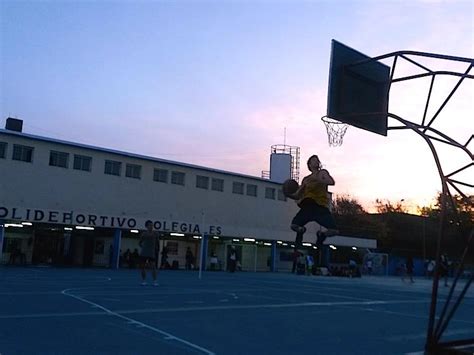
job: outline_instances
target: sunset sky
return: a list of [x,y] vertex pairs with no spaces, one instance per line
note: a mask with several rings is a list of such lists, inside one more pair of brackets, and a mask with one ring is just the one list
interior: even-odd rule
[[[401,50],[412,50],[474,58],[474,6],[472,1],[246,1],[2,1],[0,5],[1,47],[0,108],[2,129],[8,116],[24,119],[24,132],[256,176],[269,169],[270,146],[284,143],[285,127],[287,144],[301,147],[301,175],[307,174],[306,159],[316,153],[337,182],[331,190],[336,194],[354,197],[370,210],[376,198],[397,202],[403,199],[406,207],[412,210],[418,205],[429,205],[441,187],[434,161],[426,143],[416,134],[406,130],[390,131],[386,138],[350,126],[340,148],[328,147],[326,130],[319,118],[326,114],[328,78],[331,39],[335,39],[370,56],[375,56]],[[463,143],[473,134],[474,90],[473,80],[466,80],[438,119],[437,128]],[[394,86],[390,98],[390,111],[415,122],[422,116],[430,80],[419,81]],[[448,173],[470,162],[456,149],[439,145],[444,167]],[[434,103],[429,112],[434,112],[457,80],[450,78],[440,78],[433,93]],[[439,69],[465,71],[467,64],[430,62]],[[401,73],[411,73],[410,65],[400,65]],[[473,182],[474,176],[471,168],[463,177]]]

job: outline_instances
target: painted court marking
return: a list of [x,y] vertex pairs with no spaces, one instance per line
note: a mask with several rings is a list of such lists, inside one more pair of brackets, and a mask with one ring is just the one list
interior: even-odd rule
[[112,311],[98,304],[83,298],[67,292],[72,289],[66,289],[62,291],[61,290],[61,294],[74,298],[80,301],[91,305],[102,310],[108,314],[125,320],[131,324],[137,325],[141,327],[145,328],[160,334],[164,336],[166,340],[172,340],[183,344],[194,349],[206,354],[211,355],[216,355],[213,352],[198,345],[185,340],[181,338],[175,336],[169,333],[141,322]]
[[358,302],[354,301],[332,302],[305,302],[297,303],[275,304],[238,305],[232,305],[193,307],[158,308],[127,310],[118,310],[117,312],[121,314],[157,313],[178,312],[198,311],[221,310],[256,309],[272,309],[285,308],[308,307],[329,307],[355,305],[359,306],[362,305],[376,305],[399,304],[427,303],[426,301],[414,300],[376,301],[360,301]]
[[[400,341],[408,340],[425,339],[427,335],[425,330],[425,332],[416,334],[393,336],[386,338],[389,341],[399,342]],[[443,334],[443,336],[467,335],[474,334],[474,328],[469,328],[471,329],[457,329],[445,331]]]
[[[35,318],[87,316],[108,315],[114,316],[125,319],[128,321],[138,322],[130,318],[123,316],[123,314],[161,313],[174,312],[202,311],[217,310],[260,309],[278,309],[302,307],[325,307],[348,306],[353,305],[357,306],[376,305],[399,304],[404,304],[425,303],[425,301],[415,300],[371,301],[362,301],[324,302],[310,302],[294,303],[272,304],[242,305],[228,305],[206,306],[174,307],[176,308],[153,308],[129,310],[124,310],[112,311],[103,306],[68,292],[71,289],[61,290],[61,294],[72,297],[88,304],[96,308],[103,310],[103,312],[93,311],[95,312],[76,312],[54,313],[37,313],[14,315],[0,315],[0,319],[18,319]],[[167,333],[157,329],[153,331]]]
[[[429,317],[427,316],[423,316],[417,315],[410,313],[408,313],[393,311],[378,309],[366,308],[362,308],[362,310],[373,312],[377,312],[382,313],[391,314],[399,316],[403,316],[408,317],[422,319],[429,319]],[[457,322],[470,324],[474,324],[474,322],[452,318],[450,322]],[[437,317],[436,315],[436,319],[439,319],[438,315]]]
[[29,314],[9,315],[0,315],[0,319],[20,319],[41,318],[47,318],[66,317],[89,316],[95,316],[104,315],[104,312],[100,311],[100,312],[96,311],[94,312],[74,312],[52,313],[33,313]]

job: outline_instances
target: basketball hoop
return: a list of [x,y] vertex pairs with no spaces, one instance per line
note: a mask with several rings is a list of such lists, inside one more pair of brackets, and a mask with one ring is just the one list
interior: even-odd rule
[[325,124],[328,136],[328,141],[329,145],[334,147],[342,145],[343,141],[344,134],[345,134],[348,127],[348,124],[328,117],[324,115],[321,119],[323,122]]

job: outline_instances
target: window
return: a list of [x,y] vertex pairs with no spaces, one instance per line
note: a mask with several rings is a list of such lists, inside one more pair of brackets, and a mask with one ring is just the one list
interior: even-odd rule
[[5,157],[6,159],[7,144],[6,142],[0,142],[0,158],[4,159]]
[[69,154],[69,153],[62,152],[56,151],[50,151],[50,155],[49,164],[51,166],[55,166],[59,167],[68,168]]
[[247,195],[250,196],[255,196],[256,198],[257,194],[257,187],[256,185],[248,184],[247,185]]
[[120,176],[121,174],[121,162],[106,160],[105,163],[105,168],[104,173],[109,175],[113,175]]
[[185,173],[173,171],[171,175],[171,183],[173,184],[185,186]]
[[211,185],[211,189],[215,191],[219,191],[223,192],[224,190],[224,180],[222,179],[213,178],[212,181]]
[[126,177],[134,178],[136,179],[140,179],[141,177],[141,167],[140,165],[132,164],[126,164]]
[[154,173],[153,180],[159,182],[168,183],[168,170],[155,168],[154,171]]
[[276,191],[275,188],[266,187],[265,190],[265,198],[269,199],[273,199],[274,201],[276,193],[274,192]]
[[287,199],[282,190],[280,188],[278,191],[278,200],[282,201],[286,201]]
[[14,144],[13,149],[12,160],[15,160],[27,162],[32,162],[33,152],[34,148],[32,147]]
[[203,176],[199,176],[199,174],[196,178],[196,187],[198,188],[205,189],[209,189],[209,177]]
[[79,155],[74,155],[74,160],[73,169],[77,170],[88,171],[90,172],[91,170],[92,161],[92,157],[85,156]]
[[234,194],[244,194],[244,184],[239,182],[233,182],[233,186],[232,191]]

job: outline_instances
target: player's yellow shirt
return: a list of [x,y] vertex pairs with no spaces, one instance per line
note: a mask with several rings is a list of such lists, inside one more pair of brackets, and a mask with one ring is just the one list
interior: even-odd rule
[[304,185],[303,195],[299,202],[303,201],[305,199],[312,199],[318,204],[325,207],[328,206],[329,200],[328,198],[327,185],[310,178],[303,182],[305,186]]

